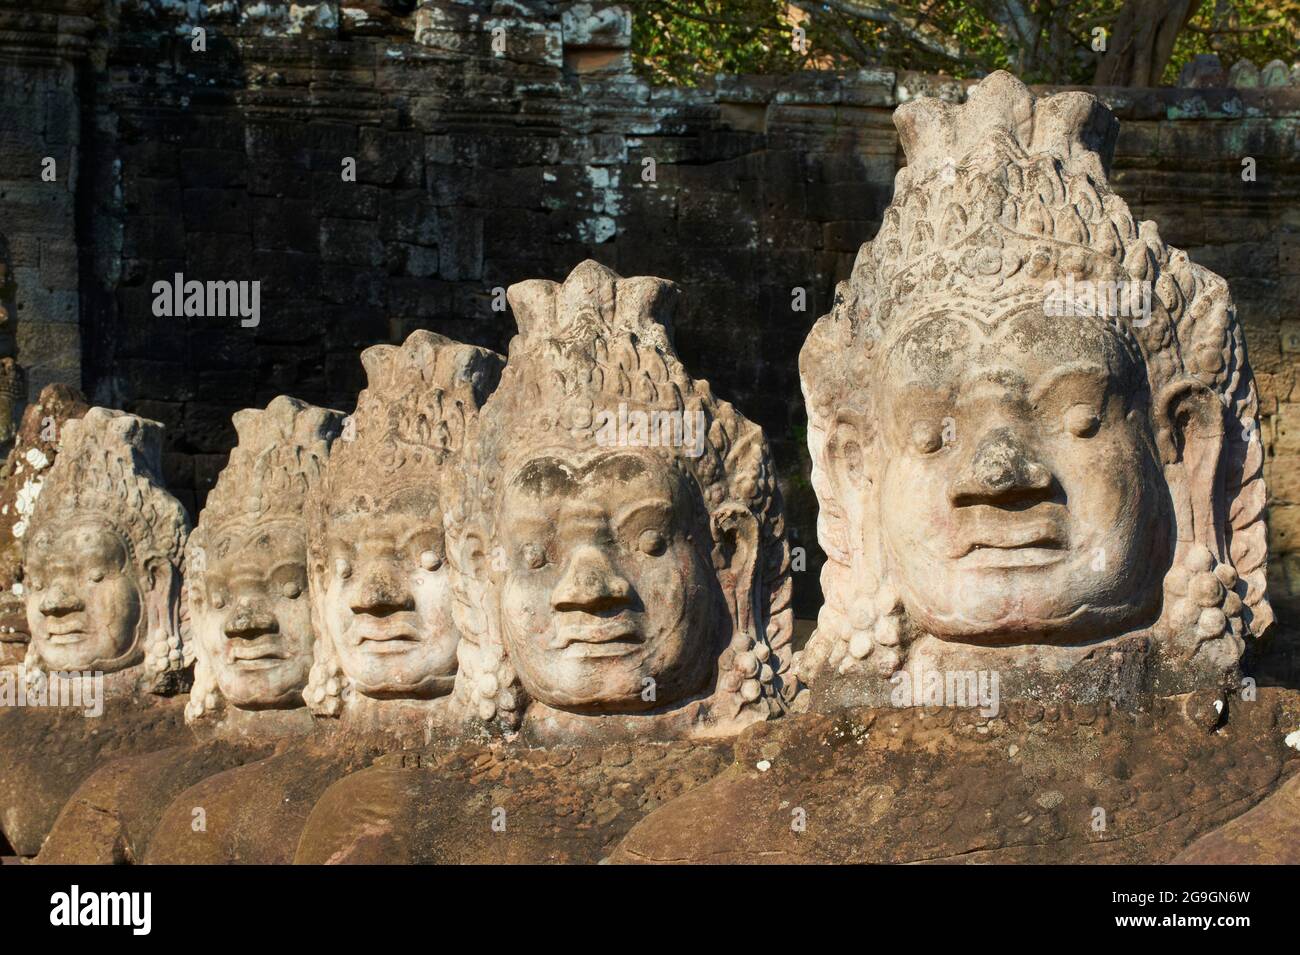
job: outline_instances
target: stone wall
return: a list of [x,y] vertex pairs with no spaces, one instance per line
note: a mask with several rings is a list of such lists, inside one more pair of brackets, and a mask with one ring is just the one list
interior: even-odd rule
[[[919,92],[962,96],[963,84],[886,71],[773,77],[721,77],[692,89],[652,88],[629,71],[630,15],[622,8],[580,3],[369,0],[312,4],[187,0],[58,0],[62,16],[0,13],[0,69],[4,70],[0,226],[13,252],[20,299],[20,357],[32,363],[32,389],[55,376],[53,355],[79,359],[81,382],[92,400],[159,419],[168,426],[167,478],[191,507],[201,504],[235,439],[229,415],[282,392],[348,411],[362,382],[358,350],[422,327],[502,350],[514,329],[494,290],[528,277],[560,278],[587,256],[624,273],[670,276],[687,292],[676,340],[684,362],[766,428],[784,476],[796,545],[808,549],[807,569],[796,575],[796,607],[810,617],[818,601],[814,498],[808,481],[797,349],[886,207],[900,156],[890,111]],[[1230,280],[1247,329],[1266,416],[1276,597],[1300,604],[1300,312],[1300,90],[1225,89],[1097,91],[1123,120],[1112,182],[1140,216],[1157,220],[1166,239]],[[237,318],[156,318],[152,284],[178,273],[189,279],[261,282],[260,325],[245,329]],[[38,63],[24,57],[13,34],[84,38],[91,7],[97,24],[87,59],[60,38]],[[39,155],[66,156],[69,173],[54,190],[39,182]],[[356,160],[356,182],[342,180],[347,158]],[[1242,181],[1245,157],[1254,159],[1255,181]],[[6,31],[21,16],[44,25]],[[79,248],[81,284],[69,255]]]
[[15,335],[19,363],[25,369],[29,396],[34,398],[48,382],[81,385],[81,354],[79,320],[79,275],[76,218],[78,156],[83,115],[78,87],[95,22],[90,17],[96,0],[52,0],[35,11],[32,4],[0,3],[0,260],[0,304],[10,319],[0,327],[0,356],[12,355]]

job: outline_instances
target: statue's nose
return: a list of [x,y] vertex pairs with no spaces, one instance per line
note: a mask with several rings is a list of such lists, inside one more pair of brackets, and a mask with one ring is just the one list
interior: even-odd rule
[[376,563],[367,568],[354,592],[350,605],[353,612],[381,615],[414,609],[414,597],[398,578],[393,569],[381,563]]
[[1047,499],[1051,495],[1054,483],[1052,472],[1039,460],[1011,428],[999,428],[991,431],[983,437],[968,464],[950,488],[950,498],[954,506],[981,504],[1009,507],[1028,504]]
[[593,613],[628,605],[631,590],[630,584],[616,569],[601,549],[591,546],[584,546],[573,552],[551,600],[556,611],[579,610]]
[[49,615],[57,615],[76,612],[84,609],[84,604],[75,591],[57,583],[50,586],[41,600],[39,607],[42,614]]
[[244,598],[226,620],[223,628],[225,635],[229,638],[253,639],[264,634],[275,632],[277,625],[276,617],[265,609],[259,602]]

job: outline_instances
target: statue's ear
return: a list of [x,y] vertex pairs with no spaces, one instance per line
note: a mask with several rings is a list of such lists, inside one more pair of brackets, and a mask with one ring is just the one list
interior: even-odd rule
[[[182,656],[182,666],[188,666],[193,660],[192,648],[185,646],[188,633],[183,633],[182,618],[189,615],[182,610],[183,590],[183,576],[178,568],[165,558],[155,557],[148,561],[144,569],[144,581],[146,588],[143,596],[145,628],[142,647],[147,657],[151,654],[164,663],[175,637],[179,643]],[[162,684],[154,691],[162,693]]]
[[489,554],[490,538],[478,517],[471,517],[464,522],[455,533],[447,537],[448,558],[452,568],[453,616],[462,637],[476,643],[482,640],[489,624],[486,606],[491,587],[491,562]]
[[488,534],[477,520],[471,518],[465,525],[454,541],[449,540],[449,546],[455,548],[453,563],[466,577],[480,583],[486,582],[489,575]]
[[182,594],[183,577],[178,568],[165,558],[154,558],[149,561],[145,569],[145,580],[148,591],[148,599],[157,601],[159,606],[165,606],[174,599],[179,600]]
[[1222,554],[1223,523],[1218,509],[1222,500],[1220,465],[1225,433],[1224,406],[1215,393],[1196,379],[1181,378],[1165,386],[1155,397],[1153,409],[1158,449],[1170,490],[1179,542],[1200,542],[1213,554]]
[[829,560],[847,569],[856,582],[853,589],[862,589],[864,579],[874,582],[865,590],[874,590],[874,584],[883,574],[875,504],[876,487],[879,477],[875,469],[879,458],[876,427],[867,415],[859,410],[842,409],[833,418],[818,460],[814,461],[813,483],[819,500],[818,539]]
[[760,533],[757,519],[749,509],[740,504],[730,503],[712,513],[711,526],[714,543],[713,560],[721,580],[733,626],[733,633],[748,633],[752,641],[757,638],[759,622],[755,617],[763,611],[758,601],[760,549]]

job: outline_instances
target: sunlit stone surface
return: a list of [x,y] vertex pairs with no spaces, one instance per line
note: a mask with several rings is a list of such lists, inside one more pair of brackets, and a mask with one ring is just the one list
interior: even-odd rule
[[453,703],[465,718],[519,727],[540,738],[572,739],[586,735],[720,736],[783,712],[798,690],[790,670],[789,564],[779,490],[762,432],[680,365],[669,337],[678,291],[672,283],[648,276],[624,279],[593,261],[581,263],[562,284],[539,280],[515,284],[507,293],[519,326],[500,386],[484,407],[460,525],[453,529],[453,550],[466,587],[461,663]]
[[820,703],[885,702],[899,686],[899,671],[923,690],[927,672],[996,671],[1005,695],[1138,704],[1152,694],[1234,683],[1246,639],[1262,634],[1273,618],[1265,593],[1264,485],[1255,389],[1239,324],[1224,280],[1163,243],[1153,222],[1136,222],[1105,178],[1117,122],[1092,95],[1074,91],[1037,99],[1011,75],[997,72],[974,87],[961,107],[924,97],[897,109],[895,120],[907,159],[879,234],[860,251],[850,279],[839,286],[833,311],[818,321],[800,354],[822,546],[829,558],[822,576],[826,602],[799,668]]

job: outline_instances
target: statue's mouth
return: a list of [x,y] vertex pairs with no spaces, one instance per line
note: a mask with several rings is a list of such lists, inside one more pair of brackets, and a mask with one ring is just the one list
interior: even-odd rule
[[1068,554],[1067,541],[1052,522],[1037,521],[1029,524],[1000,528],[985,528],[955,547],[953,556],[963,567],[982,568],[1008,568],[1045,566],[1063,561]]
[[231,658],[234,665],[242,669],[265,669],[278,665],[289,658],[289,654],[276,643],[269,643],[258,646],[237,646],[231,649]]
[[282,664],[288,657],[276,656],[268,656],[256,658],[240,659],[236,661],[236,666],[242,670],[263,670],[277,667]]
[[1066,553],[1060,549],[1041,547],[1016,547],[1012,548],[978,547],[961,560],[962,567],[982,569],[1009,569],[1043,567],[1058,563],[1065,559]]
[[47,630],[47,639],[50,644],[58,646],[73,645],[81,642],[87,638],[88,633],[79,627],[62,627],[57,629],[51,628]]
[[644,642],[637,621],[625,613],[612,618],[593,622],[557,622],[554,635],[548,645],[548,649],[562,652],[569,657],[608,657],[621,656],[636,651]]
[[404,653],[413,649],[422,642],[420,634],[414,627],[403,621],[392,620],[381,622],[369,622],[354,629],[354,638],[358,647],[366,652],[384,654]]

